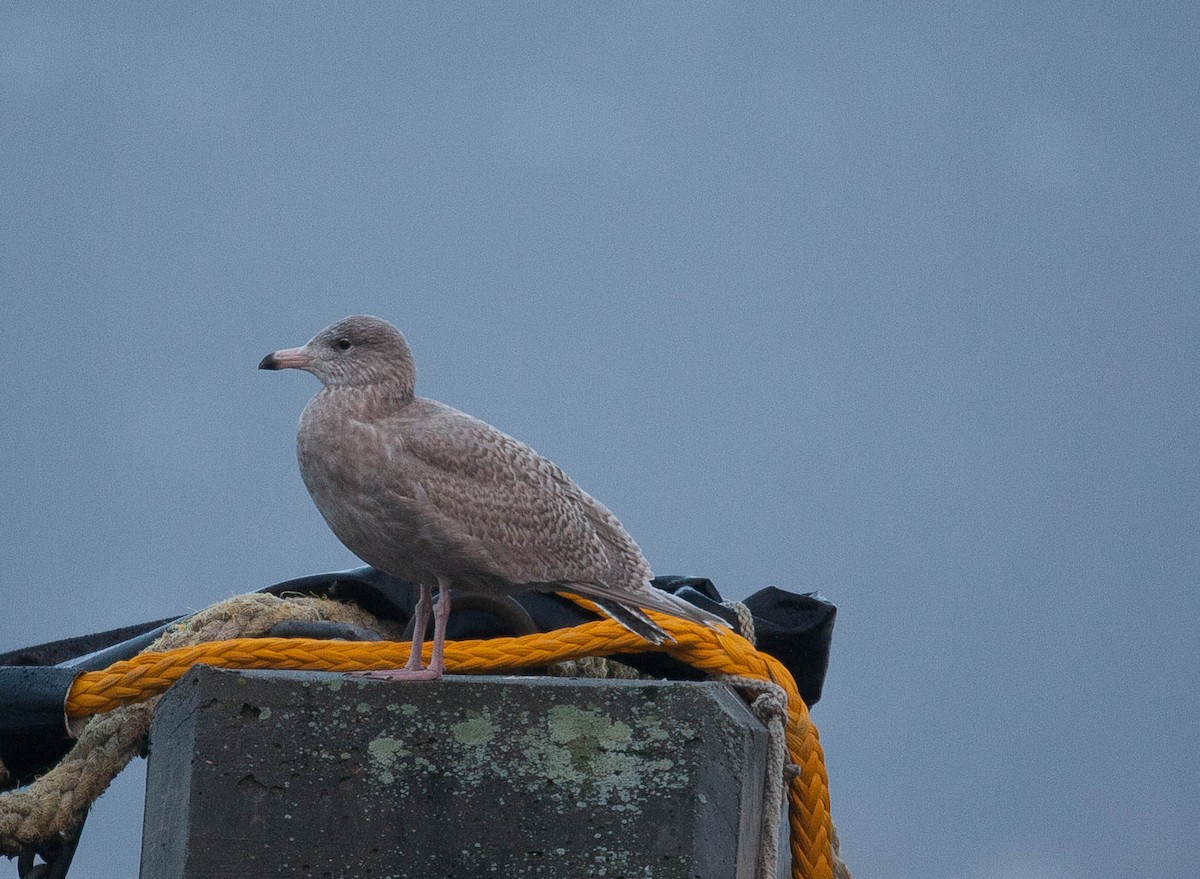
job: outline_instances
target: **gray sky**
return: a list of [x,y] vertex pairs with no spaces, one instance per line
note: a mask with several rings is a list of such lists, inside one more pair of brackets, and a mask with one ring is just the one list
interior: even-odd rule
[[[293,459],[294,420],[317,384],[308,375],[256,373],[258,359],[351,312],[378,313],[404,328],[418,357],[420,392],[461,407],[534,444],[620,515],[658,572],[708,575],[732,598],[769,584],[828,595],[841,609],[825,700],[817,709],[846,856],[859,877],[1083,879],[1195,876],[1200,818],[1197,629],[1200,625],[1200,209],[1200,14],[1194,4],[925,4],[915,9],[682,4],[423,5],[217,4],[6,4],[0,14],[0,283],[4,298],[0,440],[0,648],[188,611],[279,579],[354,564],[308,501]],[[142,769],[136,768],[97,805],[74,875],[136,875]]]

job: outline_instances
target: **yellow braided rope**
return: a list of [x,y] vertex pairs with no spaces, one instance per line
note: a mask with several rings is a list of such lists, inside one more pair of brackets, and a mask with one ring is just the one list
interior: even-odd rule
[[[713,675],[736,675],[774,682],[786,691],[788,718],[786,737],[791,761],[801,770],[788,784],[790,838],[794,879],[833,879],[832,832],[827,779],[819,736],[789,672],[776,658],[758,651],[738,634],[651,612],[656,622],[676,640],[656,647],[608,619],[545,633],[512,638],[445,642],[445,665],[450,673],[494,672],[538,667],[588,656],[661,651]],[[264,668],[345,672],[402,668],[410,650],[407,642],[350,642],[295,638],[253,638],[210,642],[157,653],[146,652],[101,671],[84,673],[75,680],[66,701],[66,713],[72,718],[105,712],[161,693],[196,664],[233,668]],[[425,660],[429,660],[430,644],[425,643]]]

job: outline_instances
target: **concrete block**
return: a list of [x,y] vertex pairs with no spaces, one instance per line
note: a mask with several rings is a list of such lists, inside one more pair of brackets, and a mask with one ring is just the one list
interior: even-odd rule
[[751,879],[758,839],[767,732],[735,693],[716,683],[575,680],[537,677],[448,677],[438,682],[401,683],[320,673],[220,670],[203,667],[191,670],[159,703],[151,734],[141,870],[142,879],[245,877],[381,877],[424,879],[443,877],[666,879]]

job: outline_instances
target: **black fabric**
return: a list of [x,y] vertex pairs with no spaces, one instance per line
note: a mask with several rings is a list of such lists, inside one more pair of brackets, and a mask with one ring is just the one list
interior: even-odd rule
[[[0,758],[10,770],[9,786],[22,785],[55,764],[70,747],[61,710],[72,679],[77,671],[102,668],[144,650],[173,620],[160,620],[0,653]],[[828,664],[836,607],[815,594],[797,594],[771,587],[756,592],[744,601],[754,618],[758,647],[781,661],[795,679],[802,697],[809,707],[819,701]],[[368,566],[343,571],[307,576],[266,587],[258,591],[278,595],[318,595],[356,603],[377,617],[408,623],[418,598],[417,588]],[[447,636],[454,640],[528,634],[531,626],[525,615],[479,601],[465,601],[449,620]],[[514,597],[540,631],[571,627],[597,618],[570,600],[554,594],[528,592]],[[656,587],[672,593],[737,625],[737,613],[721,604],[721,595],[708,578],[665,576],[652,581]],[[662,653],[620,654],[612,657],[652,676],[680,680],[701,680],[703,673]]]
[[791,673],[806,705],[812,706],[820,700],[830,655],[832,635],[837,612],[836,606],[814,593],[797,594],[773,587],[767,587],[755,593],[744,601],[754,618],[758,648],[780,660]]
[[25,784],[57,762],[73,743],[67,733],[64,705],[66,696],[77,672],[71,669],[25,665],[0,668],[0,756],[10,776],[5,788]]
[[103,632],[74,637],[12,650],[0,654],[0,666],[46,666],[55,665],[117,644],[172,622],[177,618],[173,617],[155,621],[127,626]]

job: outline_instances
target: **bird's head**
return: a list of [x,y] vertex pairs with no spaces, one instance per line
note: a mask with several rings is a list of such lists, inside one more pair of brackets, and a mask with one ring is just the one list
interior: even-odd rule
[[415,368],[410,348],[404,336],[395,326],[379,318],[368,316],[351,316],[338,321],[322,330],[302,347],[279,350],[265,356],[259,364],[259,369],[275,370],[293,368],[310,372],[328,387],[364,387],[384,384],[397,386],[410,397],[415,384]]

